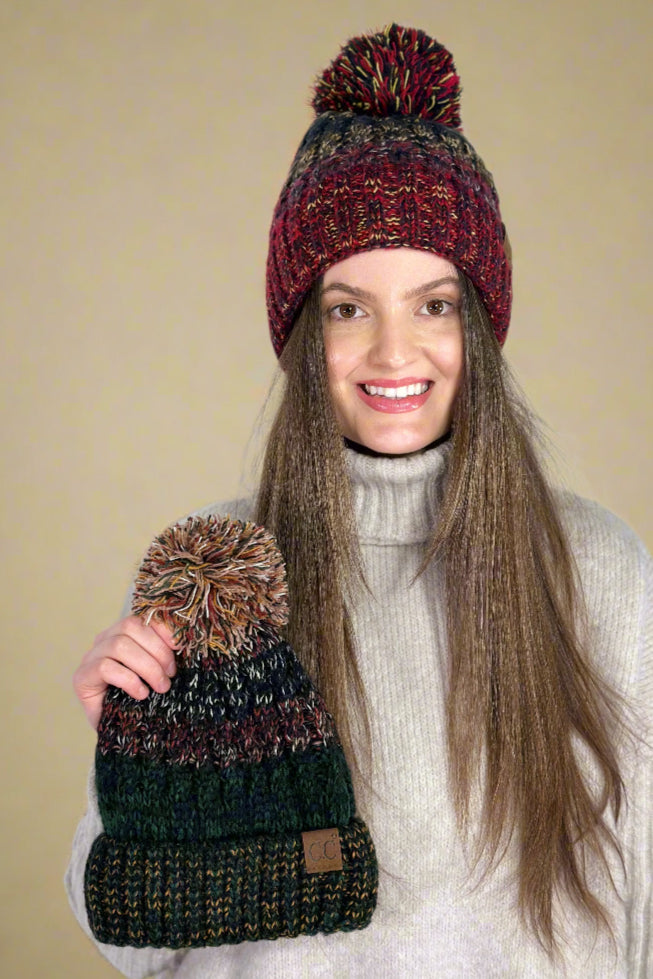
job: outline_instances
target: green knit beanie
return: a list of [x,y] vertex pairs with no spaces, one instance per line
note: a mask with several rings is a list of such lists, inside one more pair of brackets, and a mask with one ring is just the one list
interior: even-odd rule
[[86,866],[85,891],[90,925],[98,941],[116,945],[182,948],[364,928],[375,908],[378,873],[374,849],[367,827],[356,815],[351,778],[333,722],[322,699],[280,633],[288,615],[284,565],[273,538],[258,525],[216,517],[195,517],[167,529],[151,545],[137,576],[132,610],[148,622],[153,615],[170,626],[178,636],[177,673],[167,694],[152,693],[140,702],[114,687],[108,690],[98,732],[96,783],[104,833],[95,840]]

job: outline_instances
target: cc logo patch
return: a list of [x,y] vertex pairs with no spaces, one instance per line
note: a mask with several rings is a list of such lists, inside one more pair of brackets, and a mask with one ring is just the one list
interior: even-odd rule
[[329,828],[331,829],[303,832],[302,836],[305,862],[307,873],[321,873],[342,870],[342,858],[339,833],[337,828]]

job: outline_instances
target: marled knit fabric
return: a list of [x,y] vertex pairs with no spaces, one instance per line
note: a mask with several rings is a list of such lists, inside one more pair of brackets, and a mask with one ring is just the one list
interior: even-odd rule
[[[283,561],[272,536],[257,524],[215,516],[195,516],[164,530],[150,546],[137,575],[131,609],[147,621],[155,615],[172,629],[177,641],[177,672],[168,691],[137,701],[115,686],[108,689],[98,729],[96,785],[104,831],[94,842],[85,872],[87,913],[97,940],[120,946],[186,948],[362,928],[368,925],[376,903],[377,863],[365,823],[356,818],[351,778],[331,715],[279,629],[287,623],[287,589]],[[314,833],[314,854],[319,858],[328,838],[328,855],[319,863],[304,858],[304,833]]]
[[[649,979],[653,974],[653,950],[651,946],[652,780],[650,751],[620,746],[629,806],[617,830],[624,849],[627,877],[614,866],[619,898],[606,889],[599,892],[614,920],[616,949],[567,908],[561,924],[567,937],[562,960],[553,964],[521,923],[514,890],[515,855],[510,851],[497,870],[476,887],[467,853],[459,838],[447,783],[444,711],[447,659],[437,571],[433,568],[413,582],[438,506],[439,478],[446,463],[446,446],[411,458],[381,459],[349,453],[354,497],[370,594],[364,596],[353,614],[364,680],[371,700],[374,740],[374,794],[356,784],[358,807],[373,836],[380,865],[379,903],[370,927],[359,933],[324,935],[181,953],[101,947],[102,952],[128,977],[173,976],[177,979],[277,979],[298,976],[338,979],[422,977],[426,979]],[[598,506],[568,494],[561,497],[561,505],[585,591],[597,664],[627,699],[642,725],[650,725],[653,696],[653,566],[643,546],[621,521]],[[71,903],[83,927],[88,930],[83,900],[82,870],[93,839],[101,832],[92,786],[88,812],[79,826],[67,879]],[[220,509],[244,518],[251,514],[247,503]]]
[[511,273],[509,253],[496,190],[490,172],[460,129],[458,77],[449,51],[422,31],[393,24],[379,33],[351,39],[318,81],[313,102],[317,117],[301,143],[276,206],[271,224],[267,269],[267,305],[272,340],[277,356],[281,353],[308,290],[325,270],[355,253],[381,247],[409,247],[434,252],[471,277],[490,316],[499,343],[503,343],[509,325],[511,301]]

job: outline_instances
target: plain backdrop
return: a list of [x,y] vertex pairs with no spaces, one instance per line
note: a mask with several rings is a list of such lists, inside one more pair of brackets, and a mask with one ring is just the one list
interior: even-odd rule
[[652,544],[649,431],[651,427],[651,80],[652,6],[649,0],[594,0],[411,2],[225,2],[202,0],[0,0],[0,151],[3,462],[2,485],[2,747],[0,973],[4,976],[99,979],[115,974],[84,937],[69,911],[61,883],[95,741],[71,692],[70,676],[94,635],[117,617],[130,576],[151,536],[189,510],[247,490],[242,463],[257,454],[251,436],[275,366],[266,331],[264,267],[270,214],[296,147],[310,122],[310,83],[348,37],[394,20],[423,28],[451,47],[463,81],[463,127],[495,176],[515,256],[515,304],[506,354],[554,443],[560,480],[613,509]]

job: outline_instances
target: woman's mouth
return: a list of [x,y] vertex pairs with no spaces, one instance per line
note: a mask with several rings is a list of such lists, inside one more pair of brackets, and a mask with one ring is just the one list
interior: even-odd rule
[[411,378],[401,380],[397,382],[382,380],[365,382],[356,386],[359,396],[364,403],[375,410],[387,413],[398,413],[416,410],[422,406],[428,398],[433,382],[426,380],[418,380]]

